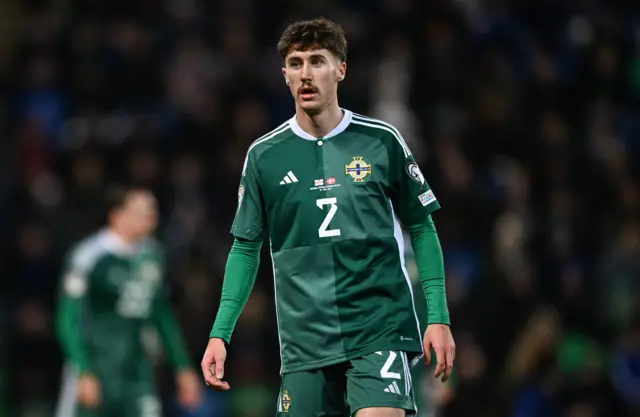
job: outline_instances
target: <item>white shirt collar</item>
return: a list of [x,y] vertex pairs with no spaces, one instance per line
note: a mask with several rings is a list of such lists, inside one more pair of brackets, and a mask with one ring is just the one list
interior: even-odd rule
[[101,239],[104,246],[107,250],[113,253],[121,255],[128,255],[134,253],[136,249],[134,245],[126,241],[121,237],[113,231],[108,229],[104,229],[101,233]]
[[[327,139],[337,135],[343,132],[347,128],[351,121],[352,117],[352,112],[343,108],[343,117],[339,124],[335,128],[325,135],[322,139]],[[301,138],[308,140],[314,141],[319,139],[304,131],[298,124],[295,115],[289,120],[289,125],[292,130],[295,134]]]

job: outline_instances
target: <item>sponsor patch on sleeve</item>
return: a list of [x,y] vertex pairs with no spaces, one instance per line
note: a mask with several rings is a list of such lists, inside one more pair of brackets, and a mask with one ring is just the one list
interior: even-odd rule
[[65,293],[70,296],[75,298],[83,296],[86,292],[87,288],[86,278],[81,274],[77,272],[71,272],[65,276],[63,285]]
[[432,190],[429,190],[424,193],[419,195],[418,197],[422,205],[426,207],[428,205],[437,200]]

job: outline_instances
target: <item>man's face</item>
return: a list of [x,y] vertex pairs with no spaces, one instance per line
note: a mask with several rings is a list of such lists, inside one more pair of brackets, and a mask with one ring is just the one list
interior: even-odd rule
[[282,71],[297,105],[308,113],[318,113],[337,99],[337,84],[344,79],[346,68],[346,63],[341,61],[325,48],[305,51],[290,51],[285,60],[285,66]]
[[156,201],[151,193],[143,191],[134,191],[128,196],[124,206],[115,212],[115,220],[120,222],[121,226],[128,231],[131,235],[137,238],[143,238],[148,236],[153,233],[157,225],[158,218]]

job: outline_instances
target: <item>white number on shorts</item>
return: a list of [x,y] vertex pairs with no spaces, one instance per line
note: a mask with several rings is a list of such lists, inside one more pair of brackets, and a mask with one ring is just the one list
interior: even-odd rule
[[397,356],[397,353],[391,351],[389,352],[389,356],[387,359],[380,372],[381,377],[384,378],[398,379],[402,379],[401,375],[398,373],[394,372],[390,372],[389,370]]

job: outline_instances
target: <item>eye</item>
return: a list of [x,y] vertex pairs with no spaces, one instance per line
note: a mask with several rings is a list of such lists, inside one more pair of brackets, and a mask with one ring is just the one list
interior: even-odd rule
[[311,64],[314,65],[318,65],[322,63],[323,61],[321,57],[319,57],[313,56],[315,57],[311,57]]
[[289,64],[290,67],[296,69],[300,67],[300,61],[296,61],[298,60],[294,61],[290,61]]

